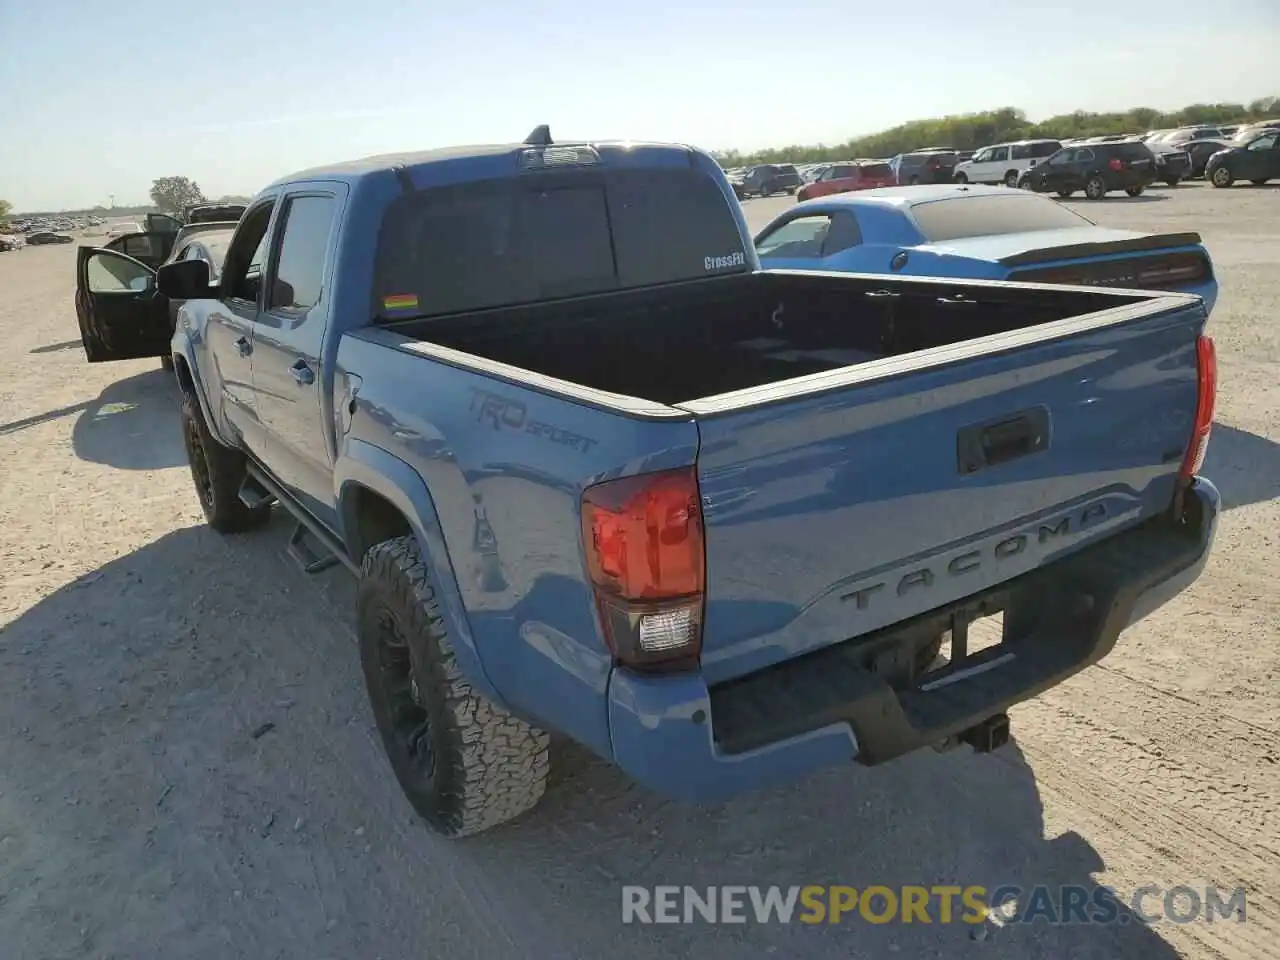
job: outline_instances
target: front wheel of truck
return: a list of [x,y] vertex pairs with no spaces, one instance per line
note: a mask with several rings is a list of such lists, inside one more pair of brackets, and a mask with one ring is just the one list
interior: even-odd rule
[[219,533],[237,533],[257,528],[266,523],[270,515],[270,506],[251,508],[240,499],[239,493],[246,474],[246,460],[240,451],[223,446],[210,433],[196,399],[190,392],[184,391],[180,413],[183,437],[193,480],[207,523]]
[[415,538],[406,536],[378,543],[365,554],[357,595],[357,624],[363,672],[377,727],[395,776],[414,809],[434,831],[452,839],[475,834],[515,818],[534,807],[544,794],[549,768],[549,736],[491,703],[473,689],[456,664],[454,649]]

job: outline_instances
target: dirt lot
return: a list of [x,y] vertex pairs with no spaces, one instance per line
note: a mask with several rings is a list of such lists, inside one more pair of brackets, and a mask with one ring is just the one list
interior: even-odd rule
[[[154,361],[88,366],[78,345],[72,299],[74,245],[0,254],[0,557],[0,956],[7,960],[67,958],[549,958],[959,957],[1273,957],[1280,932],[1280,476],[1279,189],[1214,190],[1194,185],[1080,207],[1108,225],[1202,232],[1215,257],[1224,291],[1212,322],[1223,375],[1207,473],[1222,487],[1227,509],[1211,567],[1191,592],[1129,632],[1105,664],[1013,712],[1014,744],[992,756],[917,754],[876,770],[850,767],[704,811],[663,802],[572,748],[558,751],[556,782],[542,806],[523,822],[457,845],[433,838],[411,816],[380,753],[362,691],[350,622],[352,585],[340,571],[311,579],[283,555],[289,526],[281,516],[266,534],[226,540],[202,527],[177,430],[175,387]],[[1246,923],[991,928],[978,943],[959,925],[628,926],[620,924],[621,884],[932,884],[1105,884],[1127,893],[1145,884],[1248,887]],[[756,226],[786,205],[773,199],[746,204]]]

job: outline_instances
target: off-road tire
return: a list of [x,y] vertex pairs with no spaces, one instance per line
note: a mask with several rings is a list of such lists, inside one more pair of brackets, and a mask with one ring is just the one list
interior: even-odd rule
[[270,517],[270,506],[249,509],[239,498],[239,490],[246,474],[246,462],[242,452],[224,446],[211,436],[195,397],[184,390],[180,411],[183,438],[196,491],[208,524],[219,533],[235,533],[248,531],[264,525]]
[[[506,712],[477,693],[460,670],[427,569],[414,538],[406,536],[376,544],[365,554],[357,594],[357,628],[367,691],[388,760],[402,789],[416,811],[434,831],[452,839],[476,834],[518,817],[536,805],[544,794],[549,770],[549,735]],[[421,756],[429,750],[429,762]]]
[[1085,185],[1085,194],[1088,199],[1096,201],[1104,199],[1107,192],[1106,188],[1106,184],[1102,177],[1095,175],[1088,180]]

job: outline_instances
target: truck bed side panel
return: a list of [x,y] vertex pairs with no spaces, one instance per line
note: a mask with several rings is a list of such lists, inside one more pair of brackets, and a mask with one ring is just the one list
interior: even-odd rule
[[[814,649],[867,633],[992,586],[1167,507],[1196,411],[1196,339],[1206,317],[1198,303],[1055,340],[827,392],[722,414],[700,414],[699,474],[707,525],[708,595],[702,662],[709,684],[730,679]],[[960,466],[959,432],[1027,413],[1047,426],[1046,448],[966,474]]]
[[602,479],[693,464],[698,435],[692,417],[655,422],[637,419],[450,365],[395,347],[396,336],[371,331],[342,338],[335,380],[338,410],[349,409],[342,395],[350,373],[360,376],[355,412],[339,423],[339,475],[344,445],[353,438],[386,450],[410,465],[425,481],[438,514],[448,555],[485,673],[507,706],[548,729],[560,730],[606,757],[610,756],[605,695],[612,660],[600,637],[594,604],[584,575],[579,516],[581,492]]

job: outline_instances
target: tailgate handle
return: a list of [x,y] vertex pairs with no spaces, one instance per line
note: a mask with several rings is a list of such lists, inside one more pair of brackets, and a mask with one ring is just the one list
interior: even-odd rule
[[1048,448],[1050,425],[1048,409],[1044,407],[1036,407],[997,420],[962,428],[957,435],[958,470],[963,474],[973,474],[985,468],[1011,461]]

